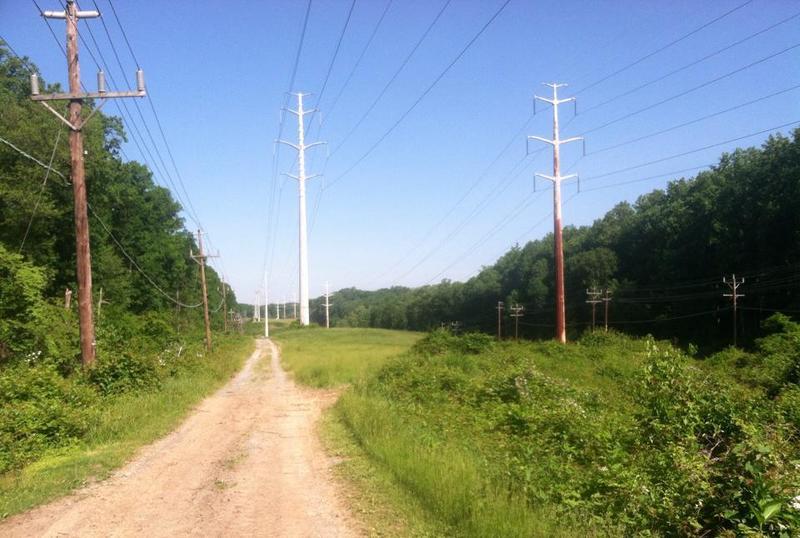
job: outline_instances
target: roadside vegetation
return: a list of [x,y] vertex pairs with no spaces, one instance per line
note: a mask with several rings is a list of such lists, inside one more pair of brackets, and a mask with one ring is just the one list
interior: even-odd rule
[[[338,468],[362,494],[354,499],[372,525],[387,526],[390,535],[426,535],[425,528],[464,537],[501,536],[796,536],[800,531],[800,428],[797,392],[800,379],[800,325],[776,314],[765,325],[765,334],[750,351],[728,349],[703,359],[693,357],[665,342],[614,333],[588,332],[576,343],[563,346],[553,342],[496,342],[485,334],[457,336],[440,329],[417,341],[410,350],[391,359],[377,358],[382,365],[343,393],[326,427],[333,451],[347,459]],[[307,352],[336,347],[342,338],[327,340],[312,329],[292,334],[298,350],[309,337]],[[410,520],[409,530],[396,522],[401,517]],[[287,348],[284,359],[291,363],[294,348]],[[369,478],[363,466],[372,465],[375,477]],[[316,355],[319,368],[325,368],[324,355]]]
[[[240,310],[234,294],[211,266],[206,268],[216,348],[211,355],[203,350],[201,296],[197,266],[188,253],[198,250],[193,234],[184,227],[180,206],[167,189],[157,185],[150,171],[142,164],[122,158],[120,147],[126,136],[119,119],[97,112],[84,130],[87,186],[91,203],[91,240],[96,332],[96,365],[84,369],[79,358],[72,191],[69,185],[69,151],[64,127],[46,110],[29,99],[29,74],[39,69],[30,62],[12,56],[0,40],[0,133],[23,151],[0,146],[0,352],[0,518],[10,515],[69,491],[89,480],[102,478],[142,446],[171,430],[193,405],[237,371],[253,342],[250,338],[220,334],[223,326],[222,294],[226,294],[229,309]],[[43,168],[22,152],[53,164],[46,181]],[[44,91],[59,91],[59,85],[43,82]],[[85,114],[93,113],[93,103],[86,103]]]

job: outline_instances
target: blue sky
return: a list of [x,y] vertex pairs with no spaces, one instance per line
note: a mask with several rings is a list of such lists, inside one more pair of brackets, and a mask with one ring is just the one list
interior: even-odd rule
[[[572,184],[565,185],[564,224],[589,224],[619,201],[632,200],[682,174],[661,175],[716,162],[721,151],[762,143],[768,132],[649,165],[639,165],[799,120],[800,80],[800,46],[800,22],[800,8],[800,2],[784,0],[652,1],[646,0],[537,2],[513,0],[417,105],[355,168],[355,164],[422,95],[506,0],[451,0],[408,64],[352,136],[343,141],[447,1],[394,0],[347,86],[343,86],[386,6],[386,0],[357,0],[321,100],[320,92],[352,0],[313,0],[293,90],[316,93],[306,103],[321,110],[311,121],[307,141],[326,140],[330,147],[310,150],[308,172],[325,174],[309,182],[311,296],[320,295],[327,279],[333,289],[354,286],[371,289],[398,284],[410,286],[469,278],[516,243],[538,238],[552,230],[550,187],[540,180],[533,194],[533,172],[552,173],[549,148],[526,158],[525,134],[551,136],[551,111],[541,106],[532,117],[532,94],[549,95],[544,81],[568,82],[561,95],[578,97],[578,116],[566,104],[561,110],[563,137],[586,134],[586,158],[579,143],[563,147],[563,168],[582,175],[582,193]],[[271,299],[291,299],[297,287],[297,184],[272,172],[275,140],[308,1],[115,1],[115,6],[135,54],[146,75],[148,88],[199,219],[223,257],[220,267],[242,301],[252,302],[266,266],[270,273]],[[39,65],[47,81],[65,81],[65,60],[32,2],[0,0],[0,35]],[[129,78],[136,67],[106,0],[97,0]],[[611,149],[606,148],[783,91],[787,91],[719,115]],[[122,79],[100,21],[89,21],[117,80]],[[277,172],[292,172],[295,152],[285,147],[278,153]],[[93,89],[95,67],[85,52],[81,57],[84,82]],[[297,121],[287,115],[282,137],[295,142]],[[151,161],[130,141],[124,151],[129,159]],[[140,103],[158,144],[162,144],[148,106]],[[38,0],[43,9],[59,9],[57,0]],[[773,25],[770,30],[720,52],[714,53]],[[165,174],[156,171],[156,181],[167,185]],[[61,39],[63,21],[52,24]]]

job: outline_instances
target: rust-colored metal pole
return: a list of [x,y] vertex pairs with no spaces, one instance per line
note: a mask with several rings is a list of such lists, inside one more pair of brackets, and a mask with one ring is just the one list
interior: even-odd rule
[[[71,176],[74,198],[74,216],[76,236],[76,253],[81,357],[84,366],[91,366],[95,360],[95,340],[93,319],[91,262],[87,196],[85,178],[83,139],[81,130],[73,128],[70,132],[69,140],[71,159]],[[67,2],[66,30],[69,89],[71,94],[78,95],[81,91],[78,46],[77,8],[75,2]],[[70,99],[69,110],[69,122],[74,126],[81,125],[82,98]]]
[[[564,269],[563,251],[561,197],[560,160],[558,109],[557,104],[553,108],[553,138],[555,142],[553,146],[553,175],[556,179],[554,183],[554,243],[556,318],[555,337],[562,343],[566,343],[565,308]],[[553,85],[553,99],[557,102],[557,86]]]

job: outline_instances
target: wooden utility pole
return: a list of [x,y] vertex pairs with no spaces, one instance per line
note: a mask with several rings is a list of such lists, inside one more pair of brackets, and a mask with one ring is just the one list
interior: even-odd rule
[[592,304],[592,331],[596,330],[595,329],[596,323],[596,305],[602,301],[602,299],[598,299],[602,292],[594,288],[591,290],[587,289],[586,293],[590,298],[584,302]]
[[202,231],[198,229],[197,233],[199,253],[200,254],[196,255],[190,251],[190,255],[199,265],[200,271],[203,305],[204,313],[205,335],[205,345],[208,352],[212,352],[212,344],[208,300],[207,286],[205,272],[205,264],[206,260],[209,256],[205,255],[203,246],[202,235]]
[[730,297],[732,301],[733,312],[733,339],[734,347],[736,347],[738,339],[737,308],[737,299],[740,297],[744,297],[745,295],[737,293],[738,287],[744,283],[745,279],[743,278],[737,281],[735,274],[732,274],[731,280],[727,280],[727,278],[723,276],[723,283],[727,284],[731,292],[732,293],[723,294],[724,297]]
[[524,306],[515,303],[515,304],[510,307],[510,310],[513,312],[509,315],[515,319],[515,341],[518,341],[518,336],[519,318],[524,315]]
[[560,176],[560,145],[583,139],[580,137],[574,137],[563,140],[560,139],[558,110],[558,106],[563,103],[576,100],[575,98],[557,99],[557,89],[567,85],[554,83],[545,85],[553,89],[553,99],[535,96],[533,100],[540,100],[551,104],[553,109],[553,140],[535,136],[528,136],[528,140],[533,139],[551,144],[553,148],[553,175],[535,174],[553,182],[554,188],[554,207],[553,211],[554,219],[554,240],[556,319],[556,326],[555,337],[562,343],[566,343],[565,300],[563,247],[562,240],[561,195],[561,182],[576,175]]
[[604,331],[607,332],[608,330],[608,322],[609,304],[612,299],[611,294],[612,292],[607,287],[604,291],[604,296],[602,300],[604,303]]
[[[76,237],[76,253],[81,356],[84,367],[91,366],[95,359],[95,341],[92,298],[92,282],[88,206],[85,179],[84,156],[82,130],[94,113],[100,109],[108,98],[129,97],[141,97],[145,95],[143,74],[141,70],[137,70],[137,92],[106,92],[105,80],[103,71],[98,72],[98,92],[81,92],[81,85],[78,46],[78,19],[99,18],[99,11],[79,11],[74,0],[66,0],[66,11],[45,11],[40,14],[46,18],[66,20],[66,54],[69,83],[69,93],[40,94],[38,77],[35,73],[31,74],[31,99],[40,102],[70,128],[71,179],[73,187],[74,207],[74,217]],[[85,119],[81,117],[83,100],[88,98],[101,99],[100,103]],[[47,101],[69,101],[68,119],[50,106]]]
[[502,340],[502,315],[504,307],[504,303],[502,301],[498,301],[496,308],[498,313],[497,322],[497,339],[498,341]]

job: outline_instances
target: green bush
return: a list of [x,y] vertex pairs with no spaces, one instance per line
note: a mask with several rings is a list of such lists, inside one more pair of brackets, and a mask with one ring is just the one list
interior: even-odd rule
[[51,366],[35,366],[19,365],[2,370],[0,374],[0,473],[15,468],[33,459],[46,449],[67,445],[81,438],[95,421],[97,396],[93,390],[71,379],[65,379]]
[[778,408],[788,423],[792,425],[795,430],[795,435],[796,439],[800,440],[800,386],[793,386],[783,391],[777,400]]
[[105,355],[98,358],[94,367],[88,370],[86,376],[89,383],[97,388],[102,395],[117,394],[132,391],[150,390],[159,386],[160,380],[158,365],[155,359],[142,357],[128,352],[113,356]]
[[494,342],[493,338],[483,333],[467,333],[461,336],[457,336],[446,329],[437,329],[430,332],[413,346],[412,351],[420,355],[427,356],[441,355],[446,353],[453,352],[465,354],[478,354],[487,350],[493,346]]

